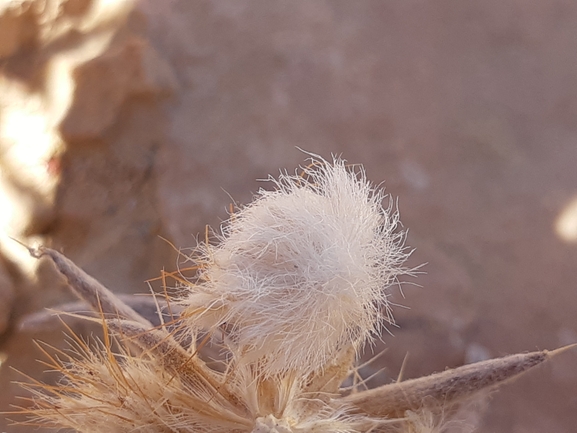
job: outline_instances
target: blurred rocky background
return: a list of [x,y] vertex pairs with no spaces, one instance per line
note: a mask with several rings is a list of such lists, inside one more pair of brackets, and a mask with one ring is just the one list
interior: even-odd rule
[[[256,181],[284,169],[292,171],[307,158],[296,146],[330,159],[331,152],[366,167],[368,177],[399,199],[402,221],[409,229],[408,244],[416,248],[411,264],[428,263],[414,282],[392,290],[396,308],[397,327],[390,327],[374,350],[389,349],[373,369],[386,368],[374,381],[383,383],[396,378],[407,353],[405,379],[512,352],[550,349],[577,341],[577,2],[566,0],[537,1],[379,0],[213,0],[0,0],[0,412],[28,402],[17,398],[26,394],[12,381],[25,379],[12,368],[36,378],[46,379],[33,338],[61,346],[63,329],[56,321],[22,329],[24,316],[73,299],[49,265],[32,259],[10,236],[30,245],[43,244],[60,250],[109,287],[121,293],[148,292],[145,281],[177,266],[173,247],[193,247],[207,224],[217,227],[227,216],[229,202],[246,203],[262,184]],[[495,393],[474,420],[478,432],[570,432],[577,426],[577,376],[575,354],[566,354]],[[32,428],[12,426],[0,415],[0,432],[26,432]]]

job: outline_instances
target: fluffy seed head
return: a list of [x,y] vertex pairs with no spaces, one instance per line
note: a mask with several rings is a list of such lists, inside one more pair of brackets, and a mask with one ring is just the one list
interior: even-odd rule
[[[53,357],[45,350],[51,369],[60,371],[64,377],[57,386],[35,382],[26,386],[33,395],[33,407],[20,409],[33,416],[25,424],[41,424],[85,433],[158,432],[255,433],[356,433],[360,432],[417,433],[440,433],[448,428],[445,417],[467,400],[573,347],[506,357],[360,392],[355,381],[350,395],[340,385],[354,368],[354,351],[382,321],[378,304],[387,302],[384,290],[403,271],[403,233],[396,230],[398,214],[380,204],[384,196],[367,182],[362,170],[349,170],[341,159],[335,159],[332,164],[317,160],[299,176],[280,175],[274,191],[261,191],[255,201],[230,219],[217,246],[201,246],[199,281],[187,285],[189,295],[182,303],[187,309],[185,318],[170,306],[168,294],[164,302],[173,321],[163,323],[164,311],[158,304],[161,325],[156,327],[137,312],[139,303],[125,302],[56,251],[47,248],[29,249],[33,257],[48,257],[67,280],[72,290],[100,315],[100,319],[89,319],[103,325],[103,341],[91,347],[72,333],[72,355],[53,349],[59,354]],[[199,329],[219,327],[225,354],[221,364],[207,361],[206,339]]]
[[218,245],[201,244],[201,269],[198,282],[192,286],[185,302],[192,326],[226,327],[227,333],[244,360],[262,360],[264,374],[290,369],[313,370],[320,368],[339,351],[366,341],[384,319],[390,317],[385,289],[393,283],[399,275],[408,271],[401,266],[407,255],[403,246],[404,232],[397,230],[398,214],[391,205],[383,207],[384,194],[369,183],[362,168],[348,167],[342,159],[334,158],[333,163],[313,158],[311,164],[299,175],[281,174],[278,179],[270,179],[275,187],[272,191],[260,190],[252,203],[233,214],[222,230]]

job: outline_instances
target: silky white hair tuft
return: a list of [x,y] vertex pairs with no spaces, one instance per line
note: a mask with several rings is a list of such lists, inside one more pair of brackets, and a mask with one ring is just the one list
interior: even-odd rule
[[335,157],[331,163],[314,156],[309,166],[303,168],[301,175],[281,173],[278,179],[270,178],[275,186],[273,190],[260,190],[252,203],[233,214],[223,226],[216,245],[200,244],[198,261],[201,265],[197,283],[191,285],[185,304],[192,328],[201,326],[212,328],[226,326],[230,346],[234,347],[244,362],[262,361],[264,375],[292,369],[311,371],[321,368],[341,350],[364,343],[384,321],[392,321],[385,288],[396,282],[399,275],[410,272],[402,266],[408,254],[404,245],[405,233],[399,229],[399,214],[389,197],[389,206],[383,207],[384,192],[368,183],[362,166],[347,166],[344,160]]

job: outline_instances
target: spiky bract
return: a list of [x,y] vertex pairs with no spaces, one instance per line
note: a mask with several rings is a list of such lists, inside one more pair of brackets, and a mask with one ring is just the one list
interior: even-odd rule
[[[189,368],[181,364],[172,369],[167,366],[170,353],[160,356],[154,349],[138,354],[129,348],[140,344],[121,332],[121,324],[114,340],[120,345],[118,351],[113,352],[110,344],[98,343],[91,349],[79,339],[71,341],[71,356],[62,351],[59,358],[52,358],[51,367],[64,374],[58,386],[25,384],[35,397],[36,407],[31,411],[33,416],[28,423],[70,428],[82,433],[123,433],[136,431],[144,433],[178,432],[187,433],[226,433],[275,432],[300,433],[311,432],[326,433],[333,432],[352,433],[379,425],[377,421],[366,416],[348,414],[347,405],[330,398],[325,394],[308,391],[306,378],[294,375],[278,376],[262,382],[251,368],[237,368],[225,374],[210,370],[211,377],[222,386],[222,390],[208,389],[198,382],[191,381],[186,373]],[[108,330],[105,326],[105,341],[110,341]],[[226,391],[229,398],[224,398],[220,391]]]

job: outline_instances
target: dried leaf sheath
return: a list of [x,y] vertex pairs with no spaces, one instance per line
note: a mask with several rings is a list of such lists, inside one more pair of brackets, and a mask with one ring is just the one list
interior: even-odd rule
[[525,372],[549,359],[554,352],[542,351],[523,354],[517,354],[467,365],[420,378],[395,383],[347,396],[343,400],[355,406],[364,413],[377,417],[403,417],[406,411],[415,411],[423,408],[438,409],[447,409],[472,397],[481,392],[492,388]]
[[67,280],[74,293],[81,299],[87,302],[92,309],[105,315],[112,315],[116,317],[138,322],[146,326],[152,327],[151,323],[123,302],[113,293],[101,284],[101,283],[78,267],[69,259],[57,251],[44,247],[40,247],[36,249],[29,249],[32,256],[38,258],[45,256],[49,257],[56,266],[58,270]]

